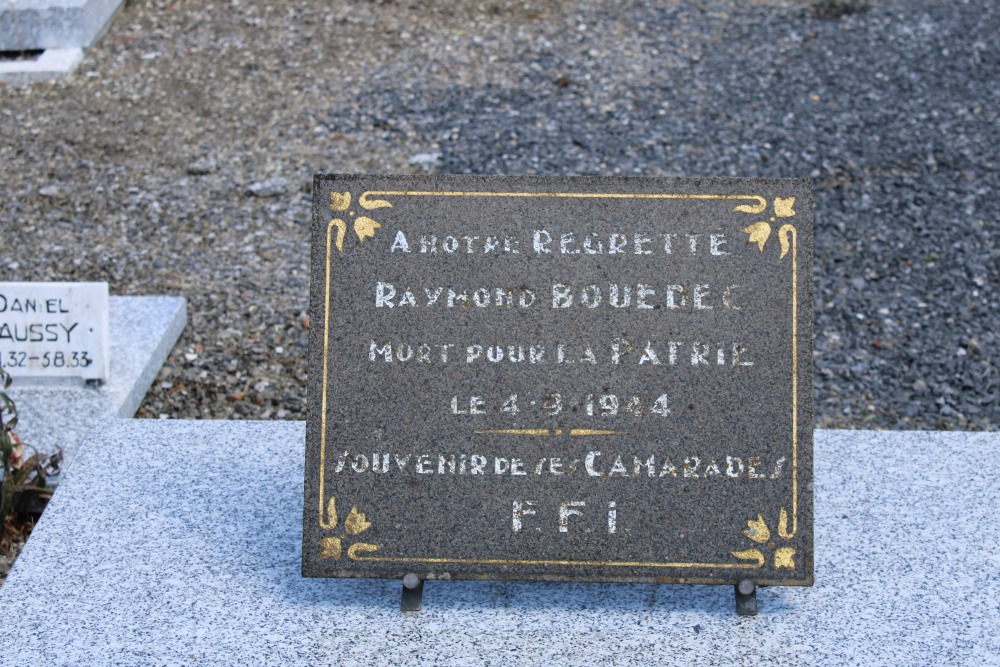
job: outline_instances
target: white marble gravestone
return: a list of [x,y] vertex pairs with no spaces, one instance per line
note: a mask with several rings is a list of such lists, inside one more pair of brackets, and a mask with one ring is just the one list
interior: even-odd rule
[[77,283],[63,282],[38,283],[18,282],[2,282],[0,286],[0,365],[22,385],[47,381],[107,380],[109,376],[109,297],[108,284],[104,282]]

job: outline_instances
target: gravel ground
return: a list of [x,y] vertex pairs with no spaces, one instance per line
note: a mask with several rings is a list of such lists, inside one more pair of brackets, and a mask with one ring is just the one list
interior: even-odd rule
[[816,414],[818,427],[996,429],[1000,421],[998,338],[1000,191],[998,144],[1000,97],[1000,3],[990,0],[748,0],[629,2],[452,2],[133,0],[70,80],[21,88],[0,86],[0,280],[108,280],[115,294],[183,294],[190,302],[190,323],[139,412],[143,417],[301,419],[305,418],[310,186],[313,172],[811,176],[815,191]]

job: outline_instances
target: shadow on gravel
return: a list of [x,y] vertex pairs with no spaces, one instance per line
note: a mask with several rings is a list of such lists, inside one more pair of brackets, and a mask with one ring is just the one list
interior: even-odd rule
[[[373,131],[414,132],[439,146],[427,167],[443,173],[812,176],[815,190],[816,413],[818,427],[949,428],[994,429],[998,427],[998,253],[995,235],[1000,206],[997,164],[999,10],[963,5],[943,9],[930,2],[912,3],[899,13],[848,0],[829,0],[813,5],[810,12],[783,15],[761,9],[738,22],[720,23],[715,47],[678,55],[670,34],[650,29],[635,36],[645,48],[685,58],[690,66],[670,68],[656,81],[621,86],[618,100],[598,102],[600,84],[587,75],[589,65],[548,49],[538,54],[536,71],[517,88],[492,86],[435,90],[393,86],[375,88],[353,102],[368,109],[365,114],[344,114],[338,106],[325,119],[334,130],[348,134]],[[683,25],[685,9],[637,9],[633,21],[647,26]]]

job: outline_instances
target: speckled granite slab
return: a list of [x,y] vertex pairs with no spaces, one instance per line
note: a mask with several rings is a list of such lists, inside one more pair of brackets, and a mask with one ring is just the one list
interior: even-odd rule
[[87,442],[0,592],[0,655],[5,665],[217,664],[222,665],[579,665],[583,664],[778,665],[1000,665],[999,605],[994,586],[1000,557],[1000,528],[995,518],[1000,496],[991,464],[1000,445],[997,433],[817,431],[815,435],[816,509],[816,580],[814,588],[782,587],[759,590],[760,616],[736,617],[732,589],[710,586],[452,581],[427,583],[422,613],[399,613],[400,581],[372,579],[305,579],[300,574],[304,424],[287,422],[199,422],[120,420],[100,424],[101,439]]
[[311,317],[309,422],[307,440],[303,572],[310,576],[400,577],[411,572],[422,578],[734,584],[745,578],[766,586],[812,584],[812,203],[809,181],[789,179],[317,175],[314,186]]
[[31,386],[29,379],[21,383],[15,380],[9,392],[16,404],[20,415],[18,434],[40,452],[52,453],[58,447],[63,448],[64,462],[68,465],[75,455],[79,442],[98,420],[110,417],[132,417],[186,324],[186,301],[183,297],[163,296],[112,296],[109,300],[110,371],[109,380],[98,388],[51,386]]

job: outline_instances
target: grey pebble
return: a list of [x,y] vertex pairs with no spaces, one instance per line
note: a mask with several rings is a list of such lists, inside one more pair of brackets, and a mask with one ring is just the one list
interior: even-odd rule
[[416,165],[428,169],[434,166],[441,158],[441,153],[437,152],[422,152],[411,156],[409,160],[410,164]]
[[288,180],[282,177],[277,177],[264,181],[252,183],[247,190],[247,194],[253,196],[262,198],[275,197],[285,194],[288,189]]
[[217,168],[216,162],[209,158],[202,158],[188,165],[186,169],[186,172],[191,175],[207,175],[215,172]]

